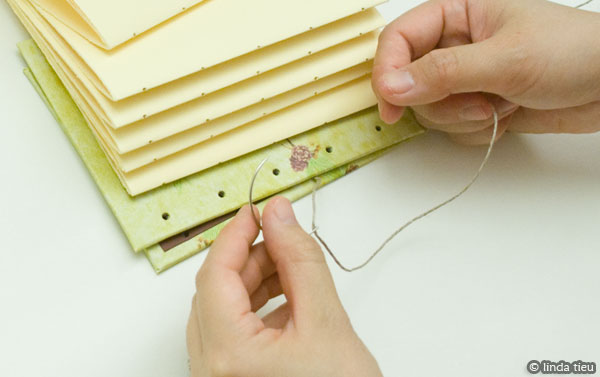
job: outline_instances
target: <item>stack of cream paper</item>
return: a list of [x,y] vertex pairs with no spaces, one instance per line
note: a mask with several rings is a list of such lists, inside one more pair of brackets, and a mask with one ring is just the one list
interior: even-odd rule
[[377,102],[370,88],[370,74],[379,30],[384,21],[374,8],[383,0],[251,0],[146,0],[7,0],[33,37],[83,115],[119,179],[129,194],[135,196],[373,106]]
[[19,49],[28,67],[23,71],[57,120],[75,148],[121,227],[135,252],[144,252],[156,272],[161,272],[203,250],[213,242],[222,228],[242,205],[247,203],[249,184],[256,168],[265,157],[270,157],[258,175],[253,194],[260,208],[275,194],[296,200],[310,193],[315,187],[314,177],[319,177],[320,184],[328,184],[376,159],[392,147],[423,132],[409,110],[397,124],[387,125],[382,123],[375,108],[365,110],[258,150],[138,196],[131,197],[124,189],[85,119],[66,89],[37,46],[31,39],[19,43]]

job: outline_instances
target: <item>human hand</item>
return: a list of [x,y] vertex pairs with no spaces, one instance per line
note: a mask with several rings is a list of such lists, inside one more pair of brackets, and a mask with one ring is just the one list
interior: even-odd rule
[[600,131],[600,15],[559,5],[543,0],[431,0],[401,16],[382,32],[373,70],[373,87],[378,99],[382,119],[391,124],[401,117],[404,107],[412,106],[421,124],[429,128],[448,132],[454,140],[467,144],[489,143],[493,129],[493,107],[500,117],[498,137],[506,131],[530,133],[586,133]]
[[[354,331],[338,297],[332,278],[319,245],[297,223],[290,203],[285,198],[277,197],[269,202],[264,211],[263,218],[264,243],[251,246],[259,233],[249,206],[245,206],[223,230],[213,245],[197,277],[197,292],[194,297],[187,330],[187,340],[193,376],[263,377],[276,376],[381,376],[377,363]],[[261,319],[256,313],[268,300],[283,294],[288,302]]]

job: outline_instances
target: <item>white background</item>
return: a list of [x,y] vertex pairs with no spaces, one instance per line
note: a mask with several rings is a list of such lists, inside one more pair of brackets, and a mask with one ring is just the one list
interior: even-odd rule
[[[509,135],[500,142],[480,181],[459,201],[408,229],[365,270],[349,275],[331,265],[342,300],[358,332],[378,360],[386,376],[526,376],[525,365],[532,359],[600,361],[600,134],[589,136],[533,136]],[[4,1],[0,6],[0,376],[142,376],[146,377],[187,376],[185,328],[194,286],[194,276],[205,256],[197,256],[157,277],[143,256],[133,254],[117,224],[71,145],[21,71],[25,67],[14,45],[28,37]],[[361,261],[399,224],[457,191],[474,174],[485,149],[456,146],[440,134],[430,133],[393,151],[390,155],[328,187],[319,194],[321,231],[345,263],[353,265]],[[420,1],[393,0],[380,8],[389,21]],[[309,200],[305,199],[294,205],[300,220],[308,227],[311,214]],[[600,10],[598,2],[587,8]]]

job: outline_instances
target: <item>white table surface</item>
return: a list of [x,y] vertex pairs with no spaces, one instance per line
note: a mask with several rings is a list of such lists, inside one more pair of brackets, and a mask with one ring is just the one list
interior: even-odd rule
[[[600,136],[533,136],[509,135],[500,142],[481,179],[464,198],[407,230],[362,272],[348,274],[331,265],[339,293],[356,329],[379,362],[386,376],[526,376],[525,365],[532,359],[600,361]],[[14,44],[28,37],[4,1],[0,3],[0,361],[0,376],[142,376],[147,377],[188,376],[185,328],[194,287],[194,276],[205,256],[198,255],[157,277],[142,255],[133,255],[118,225],[66,137],[21,72],[24,64]],[[321,231],[347,264],[362,261],[397,225],[460,189],[476,170],[485,149],[456,146],[440,134],[430,133],[395,150],[384,158],[324,189],[319,195]],[[420,1],[393,0],[380,8],[389,20]],[[311,213],[309,199],[294,204],[298,216],[308,229]],[[600,10],[597,2],[588,8]]]

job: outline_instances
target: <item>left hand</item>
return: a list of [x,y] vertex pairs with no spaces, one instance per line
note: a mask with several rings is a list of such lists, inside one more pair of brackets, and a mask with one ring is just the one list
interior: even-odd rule
[[598,62],[600,58],[600,14],[566,7],[544,0],[430,0],[403,15],[386,27],[381,35],[372,75],[374,91],[378,98],[381,116],[384,121],[393,123],[400,119],[404,107],[411,105],[421,125],[446,132],[455,140],[465,144],[487,144],[491,140],[494,108],[499,115],[498,138],[506,131],[528,133],[590,133],[600,131],[600,66]]

